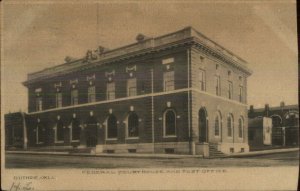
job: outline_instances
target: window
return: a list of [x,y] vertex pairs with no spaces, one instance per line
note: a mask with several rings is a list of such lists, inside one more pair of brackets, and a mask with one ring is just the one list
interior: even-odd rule
[[111,83],[107,83],[107,100],[110,100],[115,99],[115,83],[113,82],[109,82]]
[[219,136],[220,134],[221,122],[221,118],[219,112],[215,118],[215,136]]
[[241,85],[239,88],[239,101],[242,102],[243,100],[243,88]]
[[243,119],[241,116],[239,119],[239,138],[242,138],[243,136],[243,127],[244,129]]
[[56,95],[56,106],[57,108],[62,107],[62,93],[61,92],[57,92]]
[[71,139],[72,141],[76,141],[80,139],[80,135],[81,129],[79,121],[75,119],[72,120],[71,129],[71,133],[70,131],[71,135]]
[[77,89],[73,89],[71,92],[71,105],[77,105],[78,103],[78,90]]
[[88,102],[90,103],[91,102],[95,102],[96,101],[96,97],[95,86],[89,86],[88,89]]
[[64,139],[64,126],[62,121],[61,120],[57,121],[57,122],[55,134],[56,134],[56,140],[57,142],[65,140]]
[[128,79],[127,82],[127,94],[129,97],[132,96],[136,96],[137,94],[137,90],[136,85],[137,87],[136,83],[137,84],[136,82],[136,78],[130,78],[132,79]]
[[228,98],[231,99],[232,99],[233,95],[233,85],[231,81],[228,81]]
[[233,134],[232,130],[233,132],[233,119],[232,114],[229,114],[227,118],[227,133],[228,137],[232,137],[232,132]]
[[41,111],[42,109],[42,98],[43,97],[39,96],[37,97],[36,98],[36,111]]
[[206,87],[206,78],[205,71],[203,70],[199,70],[199,81],[200,89],[201,91],[205,91]]
[[41,144],[44,143],[45,135],[45,128],[42,127],[42,125],[38,124],[36,128],[36,142],[37,144]]
[[220,76],[215,76],[215,87],[216,95],[220,96],[221,95],[220,84]]
[[164,73],[164,91],[170,91],[174,90],[174,71],[168,71]]
[[168,109],[164,114],[164,136],[176,136],[176,114],[174,110]]
[[128,137],[138,137],[139,135],[139,119],[136,113],[131,113],[130,115],[129,113],[128,120],[128,130],[127,128],[128,132],[127,133]]
[[117,120],[115,116],[111,114],[108,118],[107,121],[107,137],[108,139],[112,139],[117,138]]

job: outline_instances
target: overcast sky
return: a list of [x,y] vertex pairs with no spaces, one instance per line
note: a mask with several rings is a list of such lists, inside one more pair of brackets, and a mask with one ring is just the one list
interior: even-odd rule
[[88,49],[96,49],[99,44],[111,49],[135,42],[135,37],[139,33],[154,37],[181,29],[187,26],[192,26],[202,33],[247,61],[254,74],[248,78],[248,105],[252,104],[256,107],[264,106],[265,102],[275,107],[283,100],[287,104],[298,104],[298,73],[296,19],[296,6],[295,1],[283,0],[281,1],[247,1],[202,1],[195,1],[171,3],[166,1],[153,3],[130,2],[126,3],[109,3],[100,1],[97,14],[97,2],[76,1],[60,3],[47,2],[31,4],[19,3],[2,3],[3,12],[2,17],[3,25],[1,70],[2,74],[2,105],[4,112],[13,111],[27,111],[27,89],[20,83],[25,81],[28,73],[63,63],[65,57],[69,56],[79,58],[83,56]]

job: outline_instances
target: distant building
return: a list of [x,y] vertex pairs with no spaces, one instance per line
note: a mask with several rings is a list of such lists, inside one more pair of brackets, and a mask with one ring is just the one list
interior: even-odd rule
[[[284,102],[281,102],[279,107],[270,107],[267,103],[264,108],[254,108],[251,104],[248,114],[249,119],[268,117],[272,118],[272,124],[273,128],[272,133],[272,145],[298,145],[299,143],[299,105],[287,105],[286,106]],[[249,135],[249,140],[250,138],[250,133]]]
[[29,147],[90,147],[96,152],[122,152],[198,154],[206,156],[219,153],[248,152],[247,79],[252,73],[245,61],[192,28],[188,27],[178,31],[154,38],[148,38],[143,35],[138,35],[136,43],[112,50],[108,50],[102,47],[95,51],[88,51],[85,58],[75,60],[66,58],[66,63],[29,74],[24,85],[28,88],[29,98],[27,127]]
[[249,118],[248,129],[248,141],[250,148],[250,150],[256,150],[265,148],[267,146],[271,146],[272,144],[272,118],[266,117],[256,117],[254,118]]
[[26,148],[27,141],[26,130],[26,120],[25,118],[26,114],[22,112],[14,112],[16,113],[11,113],[5,114],[4,118],[5,122],[5,145],[6,147],[21,148]]

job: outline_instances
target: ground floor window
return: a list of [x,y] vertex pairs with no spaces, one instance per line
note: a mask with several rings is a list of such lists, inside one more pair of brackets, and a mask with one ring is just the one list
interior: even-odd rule
[[220,136],[221,121],[221,118],[219,112],[218,112],[215,118],[215,129],[214,133],[215,131],[215,136]]
[[107,137],[108,139],[113,138],[117,138],[117,118],[113,115],[112,114],[108,117],[107,122]]
[[128,133],[128,137],[138,137],[139,135],[139,119],[136,113],[132,112],[134,113],[130,113],[128,117],[128,127],[127,131],[128,129],[127,135]]
[[56,137],[56,141],[63,141],[64,139],[64,125],[62,121],[60,119],[57,123],[55,131],[56,133],[55,132]]
[[227,133],[228,137],[232,137],[233,131],[233,119],[232,114],[229,114],[227,118]]
[[44,143],[45,141],[45,128],[41,125],[37,125],[36,130],[36,143],[39,144]]
[[169,109],[165,111],[164,116],[164,136],[176,136],[176,114],[174,110],[170,109]]
[[243,132],[244,124],[243,119],[241,116],[239,119],[239,138],[242,138],[243,136]]
[[81,129],[80,124],[78,120],[74,119],[72,122],[71,129],[71,139],[72,141],[76,141],[80,139],[80,137]]

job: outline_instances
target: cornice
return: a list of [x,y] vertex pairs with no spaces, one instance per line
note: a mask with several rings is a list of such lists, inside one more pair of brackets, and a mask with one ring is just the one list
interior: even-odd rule
[[47,79],[81,71],[96,67],[126,60],[132,59],[146,55],[157,53],[161,51],[174,49],[178,47],[187,46],[194,46],[202,51],[223,62],[229,64],[250,76],[253,72],[247,67],[247,63],[242,59],[210,39],[191,27],[186,27],[184,29],[171,33],[154,38],[149,38],[136,43],[121,47],[111,50],[105,51],[99,55],[92,55],[92,51],[88,51],[86,57],[67,63],[45,69],[39,72],[35,72],[28,75],[28,80],[22,83],[26,86]]

